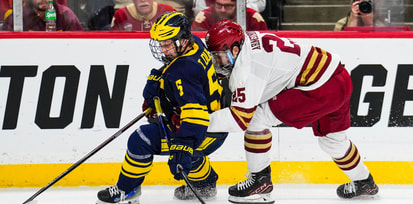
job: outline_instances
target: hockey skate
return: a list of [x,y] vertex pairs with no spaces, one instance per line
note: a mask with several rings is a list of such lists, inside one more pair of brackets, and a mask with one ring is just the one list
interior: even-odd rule
[[368,178],[364,180],[354,181],[340,185],[337,189],[337,194],[340,198],[349,199],[356,197],[363,196],[372,196],[378,193],[379,189],[377,185],[375,183],[372,176],[371,177],[371,173]]
[[[183,185],[181,186],[176,188],[174,194],[174,195],[177,199],[184,200],[189,200],[196,199],[196,197],[188,185]],[[195,191],[197,191],[198,195],[202,198],[207,199],[215,197],[217,193],[216,185],[214,184],[215,185],[211,185],[203,187],[194,187]]]
[[[192,186],[201,198],[207,199],[215,197],[217,193],[216,184],[217,179],[218,181],[218,176],[214,170],[212,169],[211,173],[208,176],[205,180],[197,181],[191,181]],[[196,199],[196,196],[192,191],[188,185],[183,185],[181,186],[176,188],[174,192],[174,196],[178,199],[183,200],[189,200]]]
[[273,203],[276,201],[271,197],[271,193],[273,189],[271,178],[271,170],[270,165],[260,172],[256,173],[252,173],[247,180],[237,183],[236,185],[230,186],[229,191],[229,196],[228,200],[233,203],[247,204],[266,203]]
[[132,191],[126,194],[125,192],[121,190],[115,185],[107,188],[103,190],[99,191],[97,195],[98,199],[95,204],[119,203],[120,204],[139,204],[139,197],[141,194],[141,188],[140,186],[136,188]]

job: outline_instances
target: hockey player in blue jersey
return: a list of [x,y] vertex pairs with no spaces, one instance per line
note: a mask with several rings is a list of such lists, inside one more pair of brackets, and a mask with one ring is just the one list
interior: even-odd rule
[[[159,122],[153,121],[140,127],[130,135],[127,146],[127,150],[117,183],[112,186],[98,192],[98,203],[139,203],[139,196],[141,192],[141,185],[145,177],[151,172],[154,155],[169,155],[168,165],[175,179],[179,180],[183,179],[177,171],[177,165],[181,165],[193,186],[203,199],[216,196],[216,183],[218,176],[211,166],[207,156],[221,146],[228,133],[206,133],[209,122],[209,113],[220,109],[223,89],[219,82],[212,64],[212,59],[200,38],[191,34],[189,20],[182,13],[174,12],[167,12],[160,16],[153,25],[150,32],[151,37],[149,45],[154,57],[165,64],[161,69],[152,69],[143,92],[146,105],[155,109],[153,98],[157,95],[160,99],[162,108],[165,114],[165,122],[168,123],[167,133],[170,140],[167,145],[165,135],[160,131]],[[174,197],[184,200],[197,198],[186,184],[175,189]],[[178,146],[183,148],[172,148]]]

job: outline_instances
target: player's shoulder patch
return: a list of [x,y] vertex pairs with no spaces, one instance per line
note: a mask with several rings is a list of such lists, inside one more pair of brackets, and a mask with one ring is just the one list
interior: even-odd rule
[[265,21],[260,13],[256,12],[257,13],[254,13],[252,17],[255,19],[256,19],[257,22],[265,22]]

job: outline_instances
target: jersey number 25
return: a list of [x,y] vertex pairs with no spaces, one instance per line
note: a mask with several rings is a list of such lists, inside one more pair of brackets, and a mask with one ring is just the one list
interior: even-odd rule
[[240,103],[245,102],[246,98],[245,97],[245,87],[241,88],[237,88],[236,91],[233,92],[232,98],[232,102],[238,102]]
[[273,52],[273,45],[271,42],[271,41],[275,41],[276,42],[275,44],[281,51],[291,53],[300,56],[300,47],[292,41],[285,39],[283,39],[273,35],[264,35],[262,38],[263,47],[266,52]]

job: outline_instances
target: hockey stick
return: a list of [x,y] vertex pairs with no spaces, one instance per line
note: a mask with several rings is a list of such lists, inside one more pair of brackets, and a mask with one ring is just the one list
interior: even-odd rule
[[137,122],[146,115],[150,113],[151,112],[151,108],[147,108],[144,112],[140,114],[122,128],[90,152],[58,176],[48,184],[42,188],[33,195],[22,204],[27,204],[34,200],[34,198],[35,198],[54,184],[68,174],[73,170],[83,163],[89,158],[119,136],[123,133],[129,128]]
[[166,130],[164,122],[162,118],[163,117],[165,116],[163,112],[161,107],[160,98],[157,96],[156,96],[153,98],[156,112],[159,121],[160,127],[161,125],[161,130],[165,137],[168,145],[169,146],[170,139],[168,135],[167,130]]
[[[169,147],[170,139],[168,135],[162,118],[164,114],[162,110],[159,97],[155,96],[154,99],[155,108],[156,110],[159,122],[160,125],[163,133],[164,134],[167,141]],[[198,199],[201,203],[201,204],[205,204],[205,203],[198,193],[189,181],[188,177],[184,171],[183,172],[183,168],[179,163],[177,166],[177,171],[184,179],[186,183],[194,194]]]

